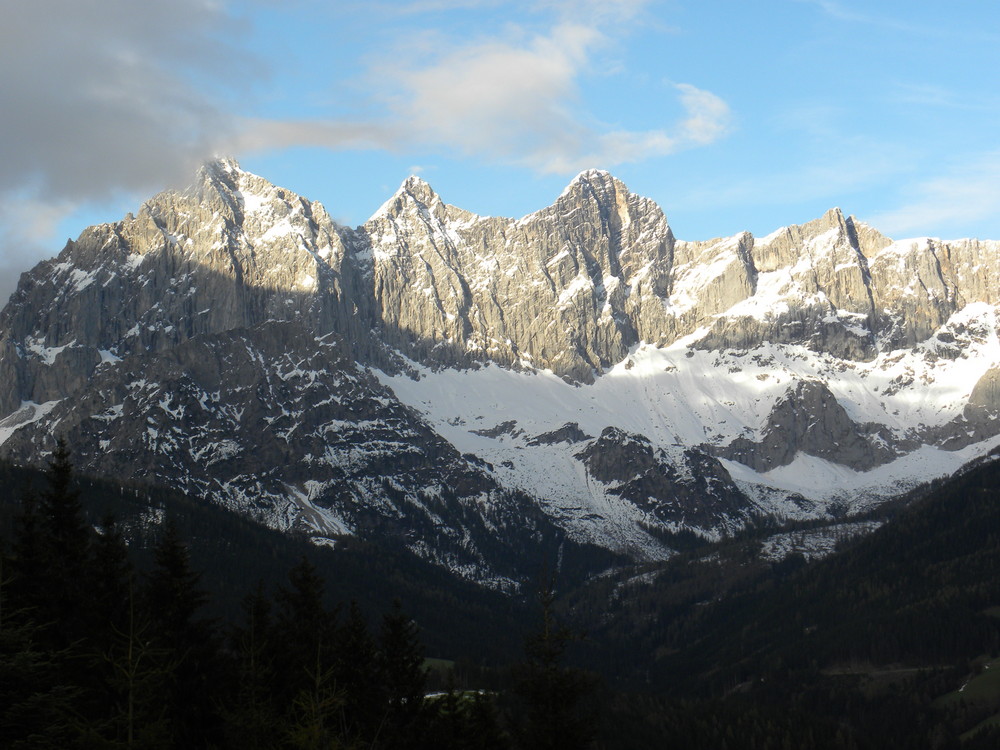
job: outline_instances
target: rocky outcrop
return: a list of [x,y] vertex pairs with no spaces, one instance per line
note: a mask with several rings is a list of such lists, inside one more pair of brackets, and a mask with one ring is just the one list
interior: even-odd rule
[[[863,472],[924,444],[958,449],[1000,434],[996,341],[1000,300],[1000,242],[892,241],[836,209],[814,221],[757,238],[748,233],[702,242],[676,240],[661,209],[603,171],[583,172],[550,207],[519,219],[482,217],[445,203],[423,180],[410,177],[368,222],[355,229],[340,226],[317,204],[221,160],[203,167],[190,189],[157,195],[119,222],[89,228],[58,255],[24,275],[0,319],[0,441],[7,456],[38,461],[54,429],[71,435],[87,468],[134,478],[147,476],[258,515],[270,523],[327,533],[379,529],[424,551],[447,546],[452,564],[476,566],[492,530],[525,541],[571,519],[585,529],[580,538],[599,541],[611,518],[625,549],[638,517],[658,528],[734,529],[761,510],[736,486],[719,457],[764,473],[804,453]],[[592,390],[567,413],[545,422],[505,414],[502,402],[466,422],[452,411],[429,428],[433,408],[416,399],[406,408],[371,372],[425,374],[446,368],[478,368],[483,363],[558,374],[567,390],[645,374],[650,386]],[[548,469],[517,457],[531,449],[567,464],[545,478],[560,500],[546,504],[501,487],[499,476],[518,483]],[[916,391],[935,382],[933,367],[960,364],[974,351],[976,367],[953,367],[947,378],[979,378],[937,389],[932,409]],[[691,397],[685,404],[652,380],[659,375]],[[653,413],[620,417],[632,404],[637,398]],[[538,376],[540,399],[556,392]],[[614,408],[597,409],[597,393],[609,398]],[[825,512],[819,500],[798,514]]]
[[1000,413],[1000,367],[993,367],[988,370],[976,383],[971,392],[968,403],[969,408],[996,414]]
[[73,445],[74,463],[82,473],[109,476],[124,482],[151,482],[183,490],[195,497],[208,497],[272,526],[326,539],[348,534],[395,540],[421,555],[462,567],[472,579],[517,574],[519,566],[509,548],[559,533],[529,498],[503,490],[480,466],[462,456],[371,376],[358,370],[344,343],[335,334],[317,338],[300,322],[268,322],[260,326],[195,337],[164,352],[138,354],[100,366],[72,400],[64,399],[29,429],[17,430],[4,445],[7,457],[29,463],[47,454],[54,431]]
[[734,484],[730,475],[718,460],[697,449],[684,450],[680,461],[673,459],[644,436],[628,433],[618,428],[610,427],[577,454],[592,478],[609,486],[609,491],[633,504],[661,522],[684,528],[696,528],[711,532],[724,528],[737,529],[754,515],[754,509],[745,496]]
[[160,194],[120,222],[90,227],[54,260],[43,263],[24,276],[0,320],[0,412],[25,400],[43,402],[64,396],[86,381],[97,365],[111,357],[166,350],[197,336],[259,325],[269,320],[300,320],[317,334],[337,331],[350,340],[363,340],[355,301],[353,255],[346,252],[341,231],[321,207],[241,170],[230,160],[204,166],[189,191]]
[[960,416],[944,425],[926,430],[922,436],[925,441],[931,442],[948,450],[960,450],[968,446],[992,438],[1000,433],[1000,367],[991,367],[978,379]]
[[577,443],[592,439],[592,436],[588,435],[582,430],[576,422],[570,422],[557,429],[536,436],[526,442],[530,446],[549,445],[557,443]]
[[526,364],[550,369],[575,380],[588,382],[603,369],[620,360],[639,336],[626,304],[633,291],[664,295],[674,241],[661,210],[651,202],[630,194],[623,184],[603,172],[582,173],[550,208],[517,220],[478,217],[446,204],[422,181],[413,177],[358,231],[365,244],[362,252],[374,295],[375,313],[388,341],[415,359],[456,367],[473,360],[488,360],[511,366]]
[[[803,344],[818,352],[826,352],[843,359],[859,360],[870,359],[875,353],[875,318],[871,293],[871,276],[855,223],[838,209],[833,209],[820,219],[800,226],[786,227],[760,240],[752,240],[750,249],[754,283],[752,294],[745,297],[742,305],[730,305],[713,322],[708,333],[698,345],[709,350],[722,348],[751,349],[765,342]],[[867,246],[878,245],[878,238],[866,233],[863,240]]]
[[709,448],[715,455],[740,462],[762,473],[790,464],[800,451],[863,472],[897,458],[891,434],[877,425],[865,427],[855,424],[827,387],[819,382],[806,381],[795,384],[772,409],[759,442],[741,437],[724,447]]

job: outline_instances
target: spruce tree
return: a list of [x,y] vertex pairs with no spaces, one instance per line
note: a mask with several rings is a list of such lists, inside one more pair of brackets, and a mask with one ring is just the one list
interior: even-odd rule
[[78,491],[74,486],[73,471],[69,451],[64,440],[60,438],[52,455],[47,474],[47,487],[42,491],[38,508],[38,543],[41,567],[33,576],[39,589],[37,597],[39,623],[44,623],[51,642],[55,648],[62,649],[78,643],[87,636],[87,609],[90,599],[91,579],[89,561],[89,543],[91,532],[86,522]]
[[272,615],[272,603],[266,595],[262,583],[258,582],[257,586],[242,602],[243,622],[232,630],[230,637],[230,649],[235,659],[235,675],[236,683],[231,703],[227,711],[227,737],[231,745],[249,750],[267,750],[278,745],[280,720],[273,693],[275,672],[274,660],[275,656],[274,625]]
[[31,621],[8,617],[0,630],[0,748],[62,748],[79,747],[80,731],[76,720],[80,689],[67,679],[64,653],[51,651],[41,646],[37,627]]
[[64,439],[59,438],[51,459],[47,475],[48,487],[42,492],[40,509],[51,557],[50,562],[71,573],[78,573],[86,559],[90,534],[79,497],[79,491],[74,487],[73,472],[69,450]]
[[108,642],[115,631],[120,631],[125,627],[133,592],[134,571],[123,535],[114,517],[109,514],[103,519],[100,532],[92,543],[92,577],[93,587],[90,593],[89,609],[95,647],[101,654],[107,650]]
[[360,738],[368,745],[376,739],[385,713],[379,681],[376,643],[369,631],[367,623],[356,601],[351,601],[345,621],[338,633],[336,675],[339,684],[343,686],[345,693],[340,722],[340,731],[343,738]]
[[551,582],[544,580],[539,592],[541,619],[538,630],[530,634],[526,640],[524,662],[515,669],[514,693],[518,701],[512,720],[517,747],[527,750],[581,750],[589,745],[595,733],[594,707],[586,705],[586,699],[593,695],[596,685],[592,675],[563,665],[566,650],[573,636],[570,630],[557,622],[554,613],[555,597]]
[[289,586],[280,588],[277,593],[277,627],[282,636],[277,649],[274,686],[276,699],[286,712],[302,692],[313,690],[316,673],[325,674],[333,665],[337,613],[329,611],[324,604],[324,582],[313,565],[303,556],[299,563],[289,571]]
[[384,615],[379,637],[379,652],[378,656],[379,672],[386,698],[386,718],[384,726],[385,746],[391,748],[412,747],[423,734],[425,713],[424,699],[427,677],[424,667],[424,658],[416,624],[404,613],[400,602],[396,599],[390,612]]
[[200,587],[200,574],[193,570],[188,551],[173,520],[168,519],[161,539],[154,551],[154,565],[146,584],[145,599],[150,619],[153,642],[163,653],[161,667],[168,676],[163,697],[167,719],[175,748],[204,748],[217,739],[221,731],[221,720],[216,711],[215,689],[220,683],[218,650],[213,623],[199,616],[199,611],[208,599]]
[[15,517],[13,546],[9,568],[10,572],[8,591],[18,607],[30,611],[37,620],[39,606],[45,594],[41,589],[39,582],[45,568],[41,524],[36,496],[29,487],[22,495],[20,509]]

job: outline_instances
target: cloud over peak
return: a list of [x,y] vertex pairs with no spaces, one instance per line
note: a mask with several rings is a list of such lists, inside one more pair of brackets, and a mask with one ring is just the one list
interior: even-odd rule
[[[673,87],[684,115],[676,122],[646,131],[623,130],[604,125],[594,117],[581,95],[581,79],[593,73],[595,54],[614,42],[596,21],[606,16],[609,8],[583,1],[593,12],[581,12],[580,17],[591,22],[561,20],[541,32],[531,33],[512,25],[501,35],[459,43],[441,39],[419,49],[422,54],[405,53],[386,55],[387,60],[373,65],[367,78],[372,98],[385,104],[383,115],[364,121],[260,122],[250,125],[242,142],[262,148],[290,144],[344,148],[355,146],[360,135],[370,146],[393,150],[416,146],[450,150],[462,156],[529,167],[539,173],[571,174],[592,166],[610,167],[713,143],[730,131],[730,107],[719,96],[684,82]],[[631,18],[643,4],[637,0],[618,0],[619,20]]]

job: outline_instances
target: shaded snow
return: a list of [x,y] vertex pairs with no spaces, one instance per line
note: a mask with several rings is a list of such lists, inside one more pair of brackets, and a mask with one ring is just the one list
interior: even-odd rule
[[39,404],[29,401],[23,401],[19,409],[0,420],[0,445],[10,438],[17,430],[46,416],[60,401],[54,400]]

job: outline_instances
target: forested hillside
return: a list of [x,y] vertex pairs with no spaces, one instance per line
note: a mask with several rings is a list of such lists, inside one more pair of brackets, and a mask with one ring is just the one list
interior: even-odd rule
[[[657,697],[623,702],[621,726],[647,727],[648,739],[668,730],[704,738],[705,748],[731,734],[726,747],[761,747],[761,737],[786,737],[793,747],[955,747],[962,736],[967,747],[997,747],[1000,715],[1000,684],[990,676],[1000,665],[1000,466],[990,461],[942,485],[911,504],[891,511],[888,524],[826,559],[811,563],[796,555],[776,563],[761,560],[759,539],[736,539],[714,548],[702,548],[638,577],[600,581],[566,598],[576,622],[587,623],[592,637],[586,659],[617,675],[624,690]],[[963,685],[979,686],[966,694]]]
[[[109,493],[109,484],[76,481],[65,445],[60,443],[47,473],[40,478],[6,467],[2,486],[20,485],[18,501],[5,503],[5,541],[0,558],[0,747],[161,748],[502,748],[531,745],[551,733],[589,737],[565,692],[577,673],[559,666],[566,635],[551,619],[551,596],[546,597],[539,628],[525,642],[524,611],[517,600],[444,579],[441,569],[391,557],[385,550],[360,548],[346,552],[315,548],[251,526],[232,526],[233,516],[161,495],[151,504],[137,492]],[[129,520],[122,524],[109,512],[94,526],[84,509],[83,496],[91,507],[104,501]],[[437,630],[424,632],[402,605],[400,595],[415,603]],[[564,712],[563,721],[538,721],[537,705]],[[429,660],[426,643],[440,644],[434,655],[454,658]],[[205,574],[196,566],[194,550],[209,563]],[[392,599],[380,613],[368,613],[383,597]],[[159,511],[163,518],[135,519]],[[586,679],[578,695],[592,692]],[[459,690],[459,680],[476,688]]]
[[559,571],[541,594],[504,595],[464,583],[402,551],[346,540],[333,549],[262,529],[223,511],[168,493],[73,477],[69,456],[63,451],[45,474],[4,467],[3,568],[0,596],[1,745],[7,747],[233,747],[762,748],[994,748],[1000,738],[1000,470],[992,461],[884,511],[882,528],[813,563],[796,554],[774,562],[762,555],[768,529],[692,548],[664,564],[628,567],[587,581]]

